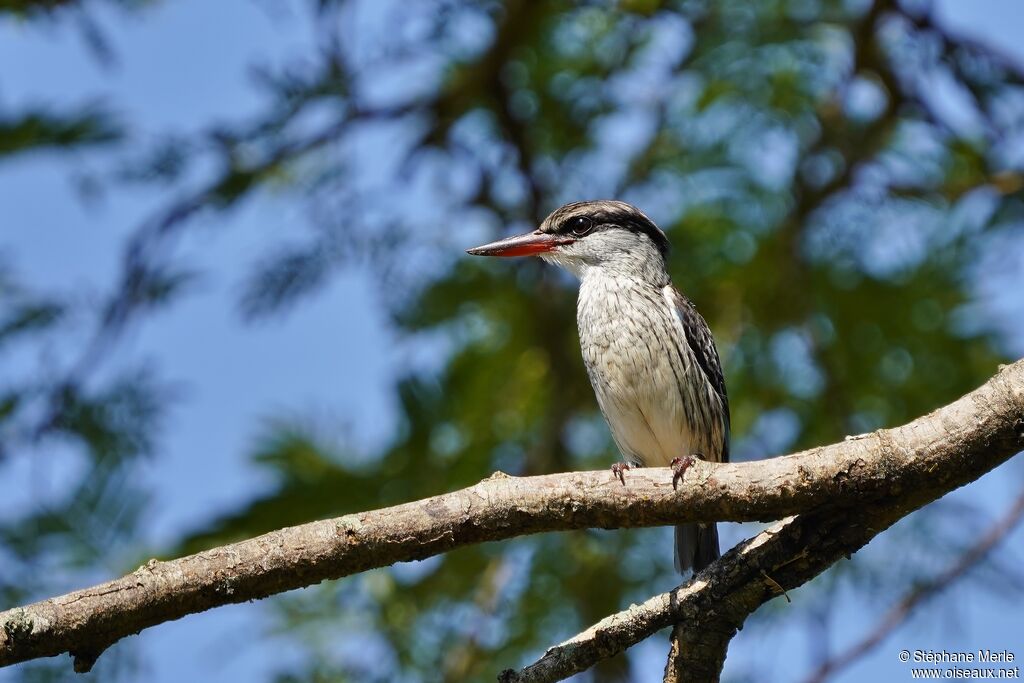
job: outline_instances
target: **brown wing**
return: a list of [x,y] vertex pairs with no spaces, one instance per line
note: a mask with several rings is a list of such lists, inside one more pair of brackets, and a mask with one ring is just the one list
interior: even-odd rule
[[723,422],[724,439],[721,462],[729,462],[730,438],[730,412],[724,377],[719,356],[712,333],[706,322],[689,299],[673,287],[672,290],[676,311],[682,323],[687,343],[707,381],[711,384],[721,400],[724,409]]

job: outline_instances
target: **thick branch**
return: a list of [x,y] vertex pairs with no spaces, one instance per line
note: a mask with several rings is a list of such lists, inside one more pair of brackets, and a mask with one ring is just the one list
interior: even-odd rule
[[905,510],[898,504],[859,507],[872,522],[867,523],[853,510],[820,510],[784,520],[734,548],[688,583],[607,618],[577,636],[546,652],[540,660],[518,672],[503,672],[501,683],[539,683],[561,680],[643,640],[667,625],[676,624],[668,667],[686,671],[686,680],[696,683],[718,680],[728,643],[750,613],[769,600],[808,581],[868,541],[901,517]]
[[[695,465],[677,491],[673,491],[669,469],[634,470],[623,487],[606,471],[517,478],[499,474],[467,489],[399,506],[292,527],[169,562],[151,561],[131,574],[105,584],[0,613],[0,666],[71,651],[79,669],[87,669],[99,654],[117,640],[151,626],[225,604],[243,602],[401,561],[429,557],[464,545],[532,533],[592,527],[607,528],[667,525],[687,521],[746,521],[774,519],[814,509],[812,529],[795,519],[799,534],[812,534],[850,518],[836,507],[891,508],[898,516],[989,471],[1024,447],[1024,360],[1005,368],[982,387],[951,404],[902,427],[781,458],[752,463]],[[724,560],[715,571],[744,572],[747,566]],[[788,558],[796,566],[807,565],[808,558]],[[778,575],[771,580],[787,585]]]
[[[784,520],[737,546],[712,566],[687,583],[605,619],[567,641],[547,651],[541,659],[518,672],[507,671],[502,674],[501,683],[545,683],[561,680],[593,666],[597,661],[613,656],[664,628],[675,623],[667,670],[666,677],[684,673],[688,683],[718,682],[728,643],[750,614],[767,601],[801,585],[857,550],[908,513],[903,500],[884,505],[814,511]],[[878,643],[907,618],[914,606],[944,588],[976,564],[1024,519],[1024,496],[1019,497],[1006,517],[999,522],[949,570],[914,592],[894,607],[869,638],[818,670],[811,680],[818,683]]]
[[933,598],[947,589],[980,563],[1008,536],[1024,521],[1024,495],[1020,495],[1010,508],[1009,512],[993,526],[951,566],[934,578],[916,587],[887,612],[874,628],[861,640],[819,666],[817,670],[807,679],[807,683],[821,683],[839,671],[847,667],[875,648],[905,622],[919,605]]

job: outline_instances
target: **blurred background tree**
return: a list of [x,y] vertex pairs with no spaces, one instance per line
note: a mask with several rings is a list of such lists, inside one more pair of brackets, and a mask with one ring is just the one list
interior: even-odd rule
[[[993,46],[964,37],[924,2],[804,0],[583,3],[371,0],[197,4],[0,1],[0,29],[13,39],[0,58],[0,172],[5,211],[0,273],[0,537],[0,609],[121,573],[151,555],[178,555],[294,523],[416,499],[471,484],[498,469],[518,475],[604,467],[617,458],[583,373],[574,324],[574,283],[537,263],[498,264],[463,258],[462,248],[531,225],[564,200],[615,196],[640,205],[670,234],[673,278],[709,319],[722,351],[732,404],[736,459],[758,459],[902,422],[957,397],[1023,350],[1024,69]],[[105,655],[95,675],[104,680],[185,677],[294,681],[485,680],[610,613],[675,584],[668,531],[562,533],[476,547],[165,626]],[[1014,462],[904,521],[853,558],[793,595],[794,604],[767,606],[732,645],[726,680],[794,680],[866,631],[884,607],[958,557],[1021,484]],[[937,610],[957,623],[982,608],[990,625],[942,633],[916,625],[916,646],[952,649],[976,636],[995,649],[1008,600],[1019,600],[1023,578],[1009,547],[973,570]],[[664,664],[661,642],[644,644],[582,676],[586,681],[650,680]],[[66,662],[41,662],[0,671],[0,680],[47,680],[73,677]],[[850,669],[850,677],[900,670],[893,649]],[[220,70],[242,52],[256,61],[249,74]],[[726,528],[726,546],[756,531],[753,525]],[[1024,27],[1024,12],[1014,5],[1006,19]]]

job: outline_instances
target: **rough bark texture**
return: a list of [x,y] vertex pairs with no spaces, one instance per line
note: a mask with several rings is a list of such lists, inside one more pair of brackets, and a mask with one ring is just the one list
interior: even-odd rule
[[765,602],[805,583],[862,546],[905,515],[984,473],[1024,448],[1024,361],[1016,362],[973,393],[906,426],[851,440],[845,444],[869,442],[873,455],[864,465],[887,470],[895,483],[906,466],[927,464],[933,473],[912,484],[895,484],[889,496],[839,496],[832,503],[786,519],[733,549],[686,584],[605,619],[575,637],[547,651],[541,659],[518,672],[504,671],[501,683],[559,681],[627,648],[674,623],[664,681],[718,682],[729,642],[750,614]]
[[[397,562],[426,557],[468,544],[558,529],[660,526],[686,521],[764,521],[809,511],[742,544],[700,575],[693,582],[644,604],[666,599],[673,616],[654,630],[683,619],[685,623],[714,619],[719,627],[704,634],[683,635],[679,658],[695,671],[697,666],[706,663],[707,680],[715,680],[729,639],[745,616],[779,589],[800,585],[913,509],[975,479],[1024,448],[1024,360],[1005,368],[982,387],[949,405],[902,427],[764,462],[716,465],[699,461],[674,492],[671,470],[661,468],[630,471],[624,487],[608,471],[521,478],[498,474],[468,489],[372,512],[364,512],[281,530],[169,562],[152,560],[125,578],[0,613],[0,666],[70,651],[77,670],[87,670],[107,646],[141,629],[228,603],[238,603]],[[623,642],[600,637],[597,647],[609,652],[620,651]],[[638,628],[631,618],[624,629],[650,633],[648,628]],[[507,680],[555,680],[541,676]]]
[[538,661],[518,672],[507,671],[502,674],[502,683],[544,682],[560,680],[592,666],[595,662],[614,655],[670,625],[676,625],[665,677],[690,682],[718,681],[728,643],[750,613],[769,600],[806,582],[860,547],[903,515],[903,505],[892,504],[878,507],[860,507],[856,510],[823,510],[785,519],[728,552],[718,561],[685,584],[607,618],[582,633],[550,650]]
[[980,563],[1019,526],[1024,522],[1024,494],[1021,494],[1002,519],[995,524],[951,566],[930,580],[918,584],[886,613],[866,637],[822,663],[809,677],[805,683],[823,683],[834,674],[851,665],[877,646],[909,619],[918,607],[926,601],[933,600]]

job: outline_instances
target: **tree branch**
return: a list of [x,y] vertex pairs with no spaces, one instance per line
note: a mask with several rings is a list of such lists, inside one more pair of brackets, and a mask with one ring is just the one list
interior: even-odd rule
[[[812,579],[843,558],[847,557],[908,513],[903,501],[897,500],[887,505],[813,511],[778,523],[734,548],[717,562],[682,586],[608,617],[569,640],[547,651],[541,659],[517,672],[506,670],[501,677],[501,683],[545,683],[561,680],[592,666],[598,661],[617,654],[674,623],[666,678],[685,672],[687,683],[718,681],[728,644],[748,616],[764,603]],[[868,638],[817,670],[808,683],[819,683],[876,645],[907,618],[914,607],[944,589],[981,560],[1024,519],[1024,496],[1020,496],[1003,519],[993,526],[957,563],[930,582],[912,592],[890,611]],[[918,499],[918,507],[930,501]]]
[[[692,521],[747,521],[773,519],[814,510],[740,546],[681,590],[699,594],[680,606],[696,604],[732,620],[777,588],[798,585],[857,546],[857,533],[873,535],[909,511],[984,474],[1024,448],[1024,360],[1005,367],[986,384],[949,405],[904,426],[785,457],[758,462],[730,464],[697,463],[677,491],[672,489],[670,469],[634,470],[623,487],[606,470],[520,478],[499,474],[466,489],[402,505],[288,528],[169,562],[152,560],[129,575],[101,585],[0,613],[0,666],[70,651],[78,670],[88,670],[100,653],[115,642],[150,626],[229,603],[239,603],[398,562],[424,558],[465,545],[540,532],[575,529],[656,526]],[[766,559],[751,563],[744,555],[760,548]],[[708,585],[733,587],[721,594],[699,588]],[[866,525],[849,524],[862,509]],[[772,567],[767,581],[759,572],[761,567]],[[823,556],[798,551],[811,546]]]
[[[728,643],[751,613],[768,601],[814,578],[838,561],[850,555],[909,512],[901,499],[888,504],[819,510],[783,520],[731,550],[718,561],[685,584],[607,618],[569,640],[547,651],[541,659],[517,672],[503,671],[501,683],[545,683],[561,680],[586,669],[602,659],[614,656],[665,627],[675,624],[666,676],[685,670],[688,683],[718,682]],[[930,501],[917,499],[922,505]]]
[[948,588],[981,562],[1011,533],[1024,521],[1024,494],[1017,498],[1004,517],[997,522],[951,566],[929,581],[913,589],[894,606],[863,639],[841,653],[821,664],[808,679],[806,683],[821,683],[839,671],[845,668],[875,648],[908,619],[916,607],[929,600]]
[[612,656],[645,639],[664,627],[675,624],[672,647],[667,668],[692,664],[687,681],[718,680],[727,644],[748,614],[759,605],[819,573],[846,554],[836,543],[831,544],[832,554],[807,552],[807,547],[817,542],[831,540],[822,532],[857,528],[836,519],[843,516],[824,511],[820,513],[788,518],[732,549],[719,560],[685,584],[610,616],[569,640],[547,651],[541,659],[518,672],[504,671],[501,683],[540,683],[560,680],[590,667],[597,661]]

